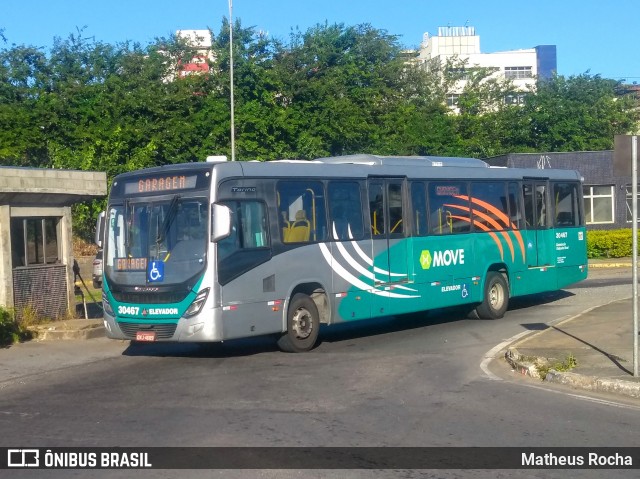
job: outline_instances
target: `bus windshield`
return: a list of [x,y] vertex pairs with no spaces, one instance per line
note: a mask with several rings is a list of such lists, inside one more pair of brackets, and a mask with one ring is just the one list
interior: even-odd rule
[[108,279],[120,285],[145,285],[151,283],[162,285],[180,284],[201,273],[205,269],[208,225],[208,202],[206,198],[186,197],[175,195],[160,199],[151,199],[143,198],[110,205],[107,214],[107,227],[104,260],[105,273]]

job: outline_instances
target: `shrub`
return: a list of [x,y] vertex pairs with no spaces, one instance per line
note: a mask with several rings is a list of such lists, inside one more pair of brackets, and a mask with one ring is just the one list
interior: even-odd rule
[[14,310],[4,308],[0,305],[0,346],[4,346],[12,344],[16,342],[27,340],[33,338],[33,332],[29,330],[27,322],[18,320]]
[[11,344],[19,340],[19,327],[12,312],[0,306],[0,345],[5,346],[3,345]]
[[588,258],[614,258],[627,257],[632,255],[632,240],[631,229],[622,229],[618,230],[593,230],[587,231],[587,252]]

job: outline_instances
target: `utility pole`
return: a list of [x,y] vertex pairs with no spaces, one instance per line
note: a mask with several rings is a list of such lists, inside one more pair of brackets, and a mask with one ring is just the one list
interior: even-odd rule
[[235,132],[234,109],[234,80],[233,57],[233,9],[232,0],[229,0],[229,38],[230,60],[230,115],[231,155],[231,161],[235,161]]
[[637,153],[637,136],[631,136],[631,152],[632,174],[632,222],[632,278],[633,286],[632,290],[633,296],[633,337],[634,335],[633,348],[634,377],[638,377],[639,373],[638,366],[638,274],[637,270],[638,254],[637,248],[638,246],[637,236],[638,232],[638,205],[637,197],[638,191],[637,186],[638,176]]

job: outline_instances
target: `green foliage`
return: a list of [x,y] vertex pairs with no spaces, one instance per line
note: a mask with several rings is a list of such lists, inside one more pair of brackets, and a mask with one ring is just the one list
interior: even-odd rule
[[0,306],[0,347],[18,341],[19,338],[17,332],[17,325],[14,320],[14,318],[10,311]]
[[27,323],[23,321],[18,321],[14,311],[0,306],[0,346],[6,346],[16,342],[30,339],[34,336],[27,328]]
[[587,231],[587,252],[588,258],[615,258],[628,257],[632,255],[632,233],[631,229],[620,229],[616,230],[591,230]]
[[[567,78],[559,76],[538,83],[536,91],[527,94],[523,105],[506,105],[503,98],[516,90],[510,82],[495,80],[488,69],[471,68],[454,58],[445,65],[417,64],[413,55],[404,51],[396,36],[368,25],[319,24],[305,31],[293,30],[288,41],[275,40],[242,25],[238,19],[234,26],[235,139],[238,159],[265,161],[284,158],[310,159],[323,156],[357,153],[488,157],[509,152],[595,150],[611,149],[614,135],[627,133],[637,128],[640,111],[618,82],[586,74]],[[12,45],[0,49],[0,165],[8,165],[106,171],[109,182],[119,173],[156,165],[200,161],[210,154],[230,154],[230,132],[229,23],[224,18],[217,34],[213,32],[209,74],[178,78],[180,65],[200,54],[178,37],[159,38],[146,47],[126,42],[113,45],[87,39],[81,30],[55,42],[50,51],[27,45]],[[105,205],[102,201],[74,206],[74,231],[90,241],[98,211]],[[459,99],[459,115],[453,114],[446,105],[446,95],[464,75],[469,80]]]
[[604,79],[597,75],[583,75],[567,77],[559,76],[538,82],[536,93],[527,97],[522,111],[524,119],[528,121],[528,147],[538,151],[594,151],[612,149],[614,134],[624,134],[637,128],[639,111],[631,96],[620,96],[620,82],[609,79]]

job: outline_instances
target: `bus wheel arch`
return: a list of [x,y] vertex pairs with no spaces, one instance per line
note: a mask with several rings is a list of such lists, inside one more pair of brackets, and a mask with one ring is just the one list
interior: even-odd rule
[[505,265],[492,265],[487,272],[484,284],[482,301],[476,308],[476,313],[480,319],[499,319],[503,317],[508,307],[510,293],[508,272]]
[[277,342],[280,349],[286,352],[305,352],[311,350],[316,344],[321,322],[328,322],[328,299],[324,289],[318,283],[308,283],[296,287],[291,293],[286,313],[286,329]]

